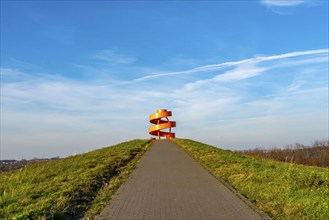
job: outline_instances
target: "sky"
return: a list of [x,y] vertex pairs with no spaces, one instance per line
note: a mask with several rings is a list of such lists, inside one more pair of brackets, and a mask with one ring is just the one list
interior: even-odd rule
[[316,140],[329,139],[328,94],[329,37],[328,32],[328,1],[298,0],[202,1],[5,1],[1,0],[1,140],[0,159],[30,159],[36,157],[63,157],[92,150],[137,138],[148,138],[149,116],[158,109],[167,109],[173,112],[171,119],[177,122],[177,127],[173,129],[177,137],[193,139],[219,147],[234,150],[249,149],[257,146],[266,148],[296,143],[309,144]]

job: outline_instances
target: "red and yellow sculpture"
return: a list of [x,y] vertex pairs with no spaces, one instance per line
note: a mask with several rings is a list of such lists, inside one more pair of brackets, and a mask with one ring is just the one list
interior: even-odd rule
[[[157,136],[159,140],[161,137],[165,137],[166,139],[170,139],[175,138],[175,133],[172,133],[171,130],[174,127],[176,127],[176,123],[175,121],[171,121],[167,118],[170,116],[172,116],[172,112],[165,109],[158,109],[156,113],[149,116],[150,123],[155,124],[149,127],[149,134],[152,135]],[[160,131],[164,129],[169,129],[169,132],[165,131]],[[162,119],[165,118],[166,120]]]

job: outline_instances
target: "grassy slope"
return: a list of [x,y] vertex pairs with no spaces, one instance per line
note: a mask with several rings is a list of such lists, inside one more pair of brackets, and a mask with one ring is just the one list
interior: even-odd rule
[[216,176],[224,180],[257,205],[261,209],[276,219],[315,219],[320,220],[329,219],[329,169],[292,164],[256,158],[226,150],[219,149],[212,146],[189,140],[181,139],[174,139],[173,141],[208,169]]
[[114,193],[127,177],[134,168],[138,160],[150,145],[150,141],[142,140],[134,140],[110,147],[97,150],[88,153],[70,157],[42,164],[29,165],[21,169],[6,173],[0,174],[0,219],[30,219],[45,218],[76,219],[85,216],[86,219],[90,219],[102,210]]

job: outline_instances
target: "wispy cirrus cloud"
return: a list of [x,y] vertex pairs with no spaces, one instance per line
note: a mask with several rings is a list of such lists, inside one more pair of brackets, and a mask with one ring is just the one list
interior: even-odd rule
[[[173,72],[167,72],[156,74],[143,76],[139,78],[134,79],[133,81],[137,82],[141,81],[150,80],[163,77],[169,77],[177,75],[181,75],[197,73],[207,72],[220,70],[224,68],[236,67],[241,66],[255,65],[262,62],[266,61],[270,61],[282,59],[291,58],[309,55],[324,54],[328,53],[329,49],[320,49],[318,50],[300,51],[270,56],[257,56],[253,58],[246,59],[238,61],[220,63],[218,64],[207,65],[199,67],[194,68],[189,70]],[[240,72],[236,72],[232,75],[238,75],[242,78],[247,78],[247,76],[241,76],[244,74]],[[224,77],[228,79],[231,77],[229,72],[228,74]],[[249,75],[252,76],[251,72],[249,70]],[[232,79],[237,79],[236,77],[232,77]]]
[[328,102],[328,49],[320,49],[265,56],[257,56],[244,60],[201,66],[183,71],[167,72],[163,70],[159,74],[150,75],[148,69],[143,77],[119,80],[113,80],[107,75],[97,76],[88,80],[68,78],[44,73],[27,73],[24,69],[6,67],[1,69],[1,117],[3,154],[7,157],[18,157],[9,149],[22,148],[21,153],[25,149],[38,149],[41,155],[37,155],[32,151],[31,157],[46,155],[50,147],[53,157],[59,152],[67,154],[84,151],[133,138],[147,137],[147,116],[159,107],[172,109],[178,125],[176,132],[179,137],[189,137],[193,133],[193,138],[217,145],[226,146],[249,147],[253,144],[263,145],[292,143],[296,141],[303,142],[325,137],[328,132],[327,122]]

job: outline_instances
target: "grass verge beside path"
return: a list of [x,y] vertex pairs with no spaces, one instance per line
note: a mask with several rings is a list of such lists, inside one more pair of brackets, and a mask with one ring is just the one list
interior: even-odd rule
[[0,174],[0,219],[82,219],[85,215],[85,219],[91,219],[103,209],[108,203],[112,196],[129,175],[135,167],[138,160],[150,146],[152,142],[145,140],[133,140],[124,143],[83,154],[70,157],[42,164],[28,165],[18,170]]
[[329,219],[329,169],[273,161],[240,154],[227,150],[220,149],[212,146],[186,139],[175,139],[172,141],[185,150],[190,155],[198,161],[217,177],[225,181],[246,197],[262,210],[269,214],[272,217],[276,219],[309,219],[324,220]]

